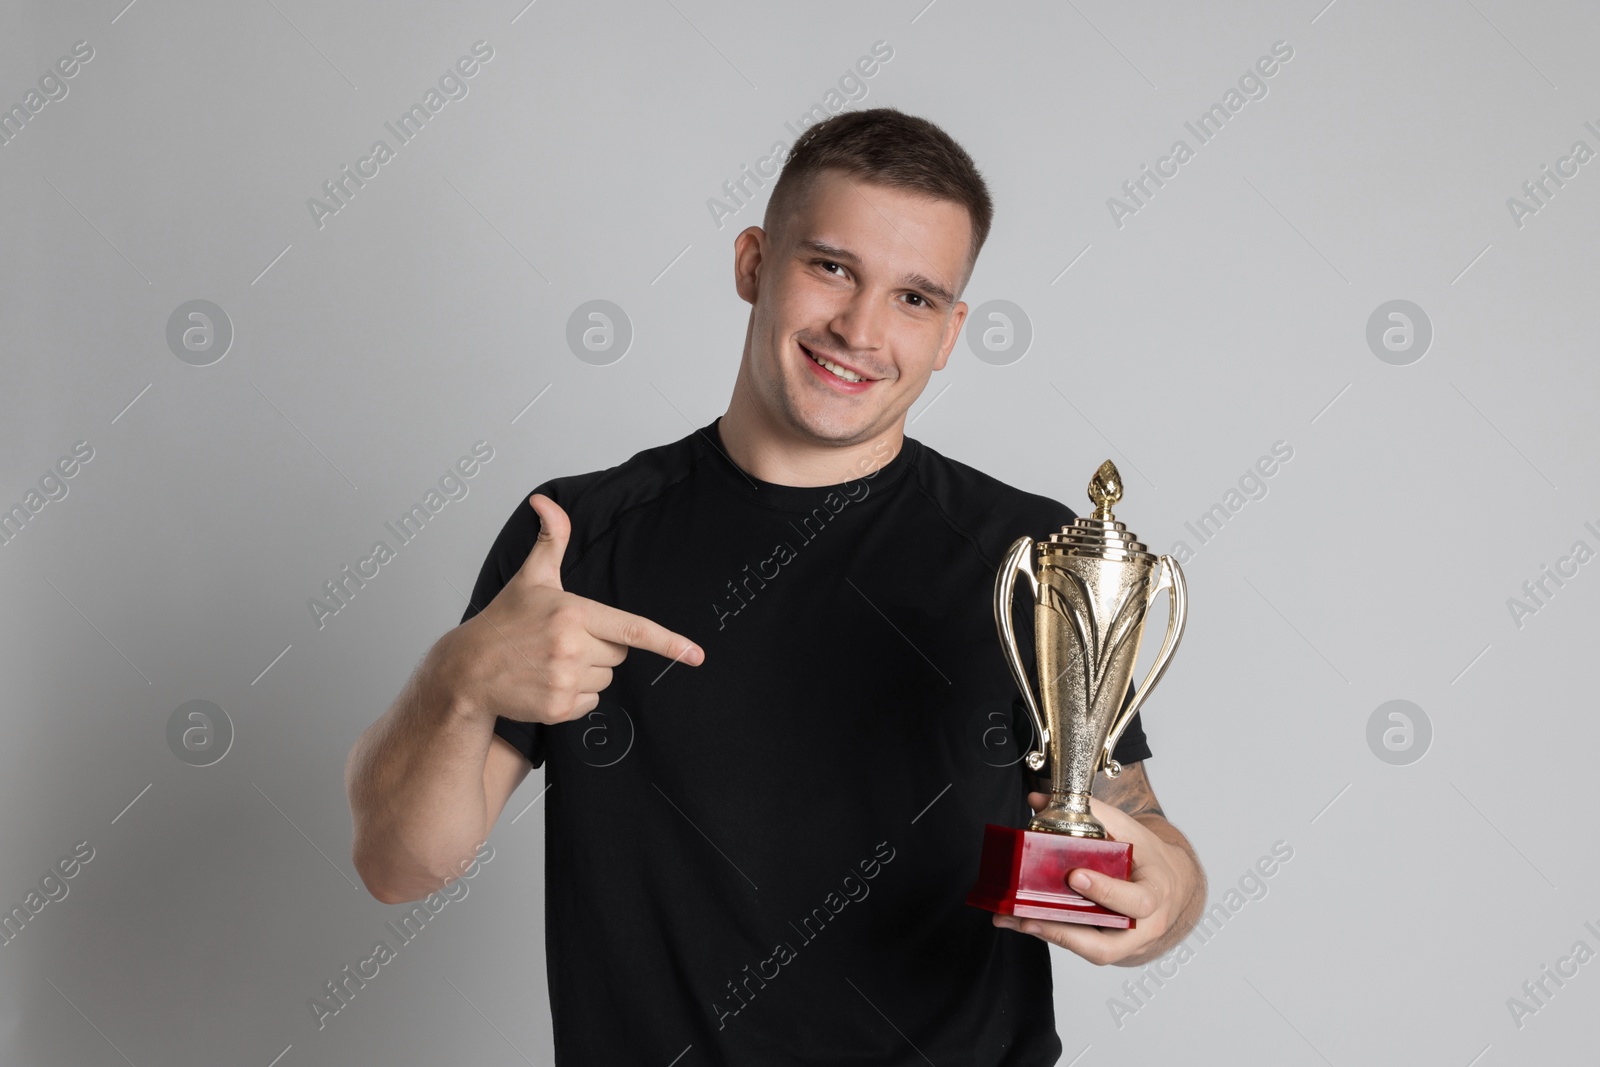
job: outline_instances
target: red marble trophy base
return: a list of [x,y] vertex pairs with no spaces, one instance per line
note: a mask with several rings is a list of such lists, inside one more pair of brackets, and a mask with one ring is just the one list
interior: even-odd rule
[[1105,839],[1089,839],[988,824],[986,828],[978,880],[966,898],[966,903],[989,911],[1019,917],[1126,929],[1136,927],[1135,919],[1109,910],[1077,893],[1067,884],[1067,875],[1075,868],[1088,868],[1125,881],[1130,875],[1132,844]]

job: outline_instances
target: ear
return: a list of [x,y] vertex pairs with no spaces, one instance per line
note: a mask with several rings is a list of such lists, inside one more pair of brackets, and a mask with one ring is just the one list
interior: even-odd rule
[[949,356],[960,336],[963,325],[969,309],[968,305],[964,301],[956,303],[945,329],[939,354],[933,366],[934,371],[943,370],[948,360]]
[[758,226],[751,226],[740,232],[734,239],[734,263],[735,287],[739,296],[752,306],[756,304],[759,294],[760,271],[768,252],[768,240],[764,230]]

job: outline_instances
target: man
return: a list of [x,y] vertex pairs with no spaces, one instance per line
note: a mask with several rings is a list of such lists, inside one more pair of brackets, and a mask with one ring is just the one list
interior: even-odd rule
[[[966,906],[986,822],[1019,825],[1044,802],[1020,769],[1031,736],[994,634],[990,601],[998,561],[1014,537],[1047,535],[1074,517],[1062,503],[1014,489],[903,435],[905,414],[956,345],[968,308],[959,299],[990,226],[991,200],[971,158],[937,126],[888,108],[841,114],[808,129],[792,150],[762,220],[734,240],[736,290],[753,307],[730,406],[713,424],[603,471],[548,480],[508,520],[488,556],[461,624],[435,643],[390,710],[357,741],[347,771],[358,871],[378,900],[405,902],[437,889],[490,830],[530,767],[545,766],[547,966],[558,1064],[673,1063],[737,1065],[869,1063],[1045,1066],[1058,1060],[1047,941],[1095,963],[1143,964],[1186,936],[1203,902],[1204,877],[1189,845],[1158,808],[1141,761],[1150,753],[1137,716],[1115,751],[1125,773],[1102,783],[1093,810],[1137,859],[1130,881],[1077,871],[1072,882],[1086,896],[1139,919],[1130,932],[1001,917]],[[1031,612],[1018,608],[1022,646],[1031,657]]]

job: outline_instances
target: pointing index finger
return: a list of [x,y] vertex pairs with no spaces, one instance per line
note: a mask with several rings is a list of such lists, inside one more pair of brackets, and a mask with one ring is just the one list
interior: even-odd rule
[[593,636],[627,646],[653,652],[666,658],[696,666],[704,661],[704,651],[692,641],[646,618],[597,602],[591,602],[585,625]]

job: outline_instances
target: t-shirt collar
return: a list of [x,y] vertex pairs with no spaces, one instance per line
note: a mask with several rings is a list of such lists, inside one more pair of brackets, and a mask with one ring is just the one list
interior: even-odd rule
[[733,490],[755,503],[783,510],[808,511],[819,505],[832,493],[854,500],[863,497],[861,485],[870,486],[874,496],[898,482],[913,463],[922,445],[913,438],[904,437],[902,447],[892,459],[875,470],[866,468],[862,477],[831,485],[809,486],[790,486],[761,480],[739,467],[728,455],[720,434],[720,417],[696,432],[695,437],[700,448],[706,453],[710,464]]

